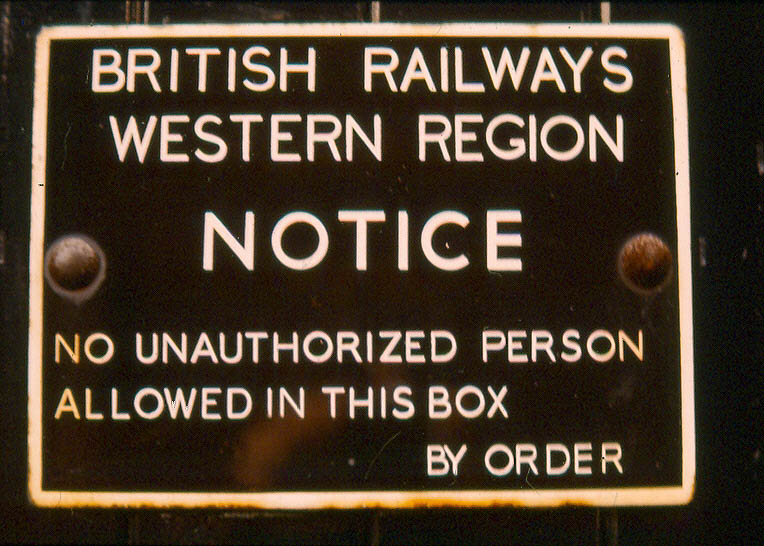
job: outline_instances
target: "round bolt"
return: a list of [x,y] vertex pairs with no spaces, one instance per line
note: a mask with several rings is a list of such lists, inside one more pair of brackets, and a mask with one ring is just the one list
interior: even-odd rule
[[640,233],[630,238],[623,246],[618,257],[618,270],[623,281],[633,291],[643,294],[651,294],[659,291],[667,284],[671,277],[673,269],[673,258],[671,252],[665,242],[658,236],[651,233]]
[[73,301],[79,303],[90,298],[97,290],[105,277],[106,260],[103,252],[97,243],[89,237],[79,234],[72,234],[61,237],[52,243],[46,253],[44,261],[45,277],[49,285],[56,293]]

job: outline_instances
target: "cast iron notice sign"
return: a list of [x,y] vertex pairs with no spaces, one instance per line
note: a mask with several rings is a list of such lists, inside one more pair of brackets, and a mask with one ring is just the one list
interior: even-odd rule
[[694,477],[689,189],[684,48],[680,31],[668,25],[361,24],[249,24],[44,28],[37,41],[31,219],[29,371],[29,490],[32,503],[45,506],[211,506],[289,508],[596,504],[601,505],[678,504],[691,499]]

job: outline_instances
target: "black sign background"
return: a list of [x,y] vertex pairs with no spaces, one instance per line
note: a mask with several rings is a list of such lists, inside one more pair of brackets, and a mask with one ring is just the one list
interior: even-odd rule
[[[682,473],[678,303],[677,280],[672,280],[662,297],[649,302],[625,288],[616,271],[616,255],[628,236],[644,230],[659,234],[677,256],[672,100],[667,40],[483,38],[384,38],[284,38],[54,41],[51,47],[46,185],[45,246],[64,233],[84,232],[100,243],[108,259],[107,280],[93,299],[77,308],[45,287],[43,349],[43,489],[79,491],[258,491],[538,489],[681,485]],[[383,160],[379,163],[360,149],[354,163],[338,163],[320,152],[315,162],[271,163],[265,152],[265,124],[253,131],[253,161],[244,164],[237,156],[238,125],[219,132],[229,143],[229,158],[221,164],[161,164],[154,140],[144,163],[117,161],[107,117],[172,113],[227,115],[240,112],[354,115],[369,122],[373,112],[382,115]],[[210,333],[255,330],[305,333],[315,330],[450,330],[460,347],[453,363],[417,365],[273,363],[141,365],[133,355],[135,332]],[[311,44],[318,50],[316,93],[307,93],[302,85],[287,93],[227,93],[222,82],[203,95],[196,92],[92,94],[87,76],[93,47],[154,47],[161,52],[189,46],[245,47],[254,43],[302,52]],[[596,50],[580,94],[560,94],[552,83],[543,84],[538,95],[504,89],[483,94],[431,94],[415,83],[409,93],[362,93],[362,47],[381,43],[395,47],[403,60],[415,45],[435,60],[439,46],[460,46],[477,62],[482,44],[492,49],[565,45],[575,55],[589,44]],[[421,113],[481,113],[485,120],[504,112],[545,118],[565,112],[583,121],[591,112],[609,120],[621,113],[625,126],[625,160],[620,164],[601,149],[601,160],[592,164],[583,152],[575,161],[502,162],[487,154],[485,163],[418,162],[415,118]],[[244,422],[171,421],[91,422],[52,418],[64,387],[71,387],[81,404],[83,388],[92,387],[96,407],[107,408],[109,387],[117,387],[127,398],[142,386],[195,387],[244,385],[255,394],[255,412]],[[558,337],[565,329],[645,331],[645,361],[509,364],[498,357],[482,363],[479,338],[483,329],[548,329]],[[621,442],[625,474],[585,476],[491,478],[484,469],[481,455],[492,443]],[[322,385],[389,387],[410,384],[417,416],[409,421],[328,419]],[[330,245],[326,259],[312,271],[293,272],[278,264],[269,249],[270,228],[282,215],[302,209],[317,215],[329,229]],[[508,420],[427,419],[427,386],[508,385]],[[522,272],[492,274],[485,270],[485,210],[501,208],[522,210]],[[216,252],[214,273],[201,270],[203,215],[213,210],[235,234],[243,232],[244,210],[257,214],[255,271],[249,272],[226,250]],[[446,229],[436,244],[465,252],[472,264],[458,273],[438,271],[418,251],[418,233],[427,217],[445,208],[462,211],[472,220],[464,234]],[[54,334],[106,332],[118,347],[113,362],[103,366],[54,364]],[[266,386],[283,386],[308,390],[306,420],[257,418]],[[354,227],[336,221],[337,209],[383,209],[388,223],[369,227],[369,271],[355,271]],[[597,56],[608,44],[625,47],[635,84],[631,91],[619,96],[602,88]],[[427,478],[424,447],[431,443],[468,444],[470,450],[457,477]],[[404,208],[411,218],[411,268],[402,274],[395,266],[395,212]]]

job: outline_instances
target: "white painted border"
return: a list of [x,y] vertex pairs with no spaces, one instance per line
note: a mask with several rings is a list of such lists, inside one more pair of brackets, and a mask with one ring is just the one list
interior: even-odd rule
[[[476,506],[517,505],[534,507],[573,504],[600,506],[667,505],[689,503],[695,488],[695,446],[689,164],[685,55],[684,39],[678,27],[666,24],[554,24],[452,23],[443,24],[349,23],[268,24],[63,26],[43,28],[37,37],[33,122],[30,250],[30,285],[28,435],[29,460],[28,489],[30,500],[38,506],[57,507],[93,506],[98,507],[229,507],[283,509],[444,506]],[[267,493],[107,492],[48,491],[42,490],[42,370],[43,270],[48,77],[51,40],[63,39],[126,38],[258,37],[347,37],[379,36],[514,37],[660,39],[669,40],[674,126],[677,209],[677,273],[679,293],[682,423],[682,485],[678,487],[649,487],[541,490],[271,492]]]

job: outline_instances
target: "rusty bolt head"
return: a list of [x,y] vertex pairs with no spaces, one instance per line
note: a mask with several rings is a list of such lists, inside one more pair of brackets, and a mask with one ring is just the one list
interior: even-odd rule
[[659,237],[651,233],[641,233],[630,238],[621,249],[618,259],[618,270],[623,281],[633,291],[643,294],[651,294],[659,291],[667,284],[671,277],[673,269],[673,257],[666,243]]
[[96,242],[87,236],[79,234],[74,234],[60,237],[47,250],[44,261],[45,277],[50,287],[58,294],[78,303],[90,298],[97,290],[105,276],[105,268],[106,264],[105,255]]

